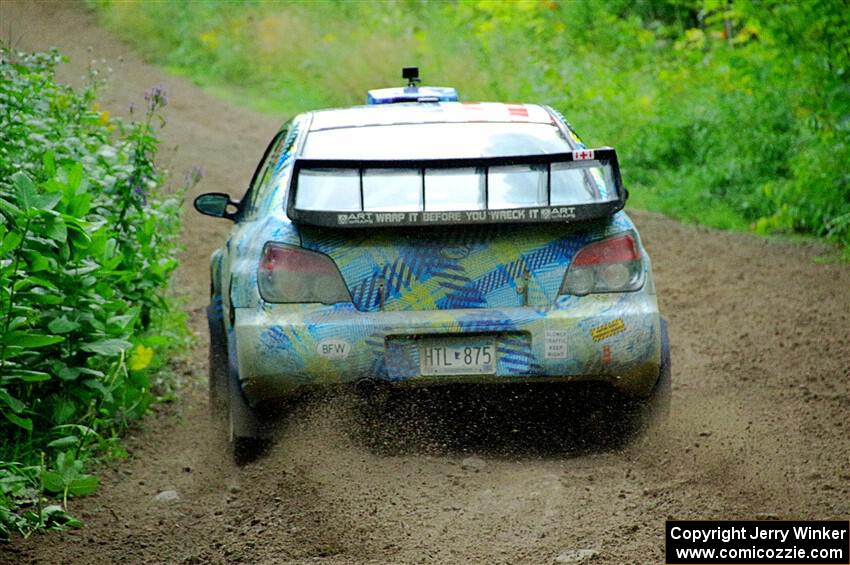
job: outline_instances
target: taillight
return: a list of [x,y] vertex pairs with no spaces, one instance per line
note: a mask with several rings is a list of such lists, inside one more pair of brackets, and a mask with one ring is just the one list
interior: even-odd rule
[[265,246],[259,269],[258,278],[260,294],[265,301],[275,303],[318,303],[331,304],[351,301],[350,294],[335,264],[328,256],[303,249],[299,247],[276,243],[269,243]]
[[633,234],[628,233],[586,245],[575,255],[565,276],[561,289],[561,294],[585,295],[590,293],[634,291],[640,289],[644,282],[644,272],[639,249]]

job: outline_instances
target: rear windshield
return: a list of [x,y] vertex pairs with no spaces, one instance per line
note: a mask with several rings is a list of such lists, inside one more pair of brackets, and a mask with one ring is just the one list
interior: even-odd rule
[[556,153],[566,152],[572,149],[560,130],[554,125],[537,123],[436,123],[369,126],[332,129],[310,132],[303,151],[304,158],[319,159],[429,159],[494,157]]

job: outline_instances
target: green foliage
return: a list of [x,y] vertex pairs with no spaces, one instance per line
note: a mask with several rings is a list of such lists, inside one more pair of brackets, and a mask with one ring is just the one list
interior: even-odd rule
[[[54,81],[54,67],[60,60],[58,53],[38,54],[13,53],[0,50],[0,252],[0,433],[5,440],[0,448],[0,537],[79,523],[64,512],[69,497],[85,495],[95,490],[98,480],[84,472],[85,462],[99,451],[117,450],[114,440],[131,420],[141,417],[157,398],[149,362],[186,342],[186,331],[164,292],[176,263],[176,236],[180,228],[181,193],[169,194],[162,190],[163,176],[153,165],[158,145],[153,126],[166,99],[159,88],[147,93],[148,107],[143,120],[127,125],[98,110],[93,87],[77,92]],[[45,494],[61,497],[62,505],[42,507]]]
[[426,83],[456,85],[463,98],[545,102],[562,111],[580,131],[590,132],[589,144],[611,144],[619,149],[635,205],[719,227],[812,234],[850,245],[850,89],[850,17],[845,0],[786,2],[775,0],[575,0],[560,3],[553,0],[427,2],[423,0],[400,0],[376,3],[335,1],[234,3],[221,0],[202,0],[186,3],[96,1],[102,19],[155,60],[226,95],[286,115],[315,108],[361,103],[367,89],[399,83],[398,68],[405,64],[420,64]]

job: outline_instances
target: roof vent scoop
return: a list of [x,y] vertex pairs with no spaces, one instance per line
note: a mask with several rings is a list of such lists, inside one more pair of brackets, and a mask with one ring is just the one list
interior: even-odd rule
[[407,87],[376,89],[368,91],[367,104],[371,105],[380,104],[388,104],[410,102],[451,102],[458,101],[458,96],[456,90],[450,87],[440,87],[418,86],[421,81],[418,67],[402,67],[402,78],[408,81]]

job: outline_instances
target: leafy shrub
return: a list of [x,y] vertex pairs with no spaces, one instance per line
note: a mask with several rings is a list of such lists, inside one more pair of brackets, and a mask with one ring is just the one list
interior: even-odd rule
[[[79,92],[54,82],[54,68],[61,59],[57,52],[34,54],[0,51],[0,260],[0,433],[5,440],[0,448],[0,538],[15,530],[24,534],[38,529],[79,524],[64,512],[68,498],[94,492],[98,480],[84,472],[85,462],[100,448],[114,447],[114,438],[157,399],[151,369],[161,365],[167,352],[186,343],[186,330],[165,292],[176,264],[176,236],[180,228],[181,192],[169,195],[161,188],[165,177],[154,165],[158,142],[153,129],[166,101],[163,91],[154,88],[146,97],[148,104],[143,120],[127,125],[98,110],[93,86]],[[62,504],[43,507],[43,492],[62,497]]]

